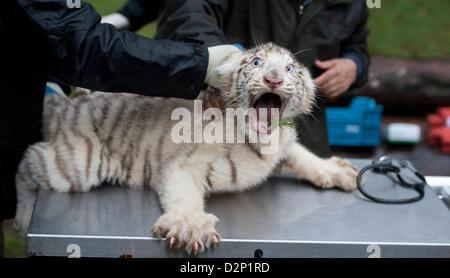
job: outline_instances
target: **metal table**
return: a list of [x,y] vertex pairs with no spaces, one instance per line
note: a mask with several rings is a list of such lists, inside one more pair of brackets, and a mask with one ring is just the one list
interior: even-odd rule
[[[254,257],[256,249],[266,257],[450,257],[450,211],[428,186],[424,200],[417,203],[405,205],[384,205],[368,201],[358,192],[351,194],[335,190],[320,190],[289,177],[275,177],[256,189],[242,193],[213,196],[207,203],[207,211],[216,214],[220,220],[217,227],[224,239],[217,249],[207,251],[199,257]],[[28,255],[34,256],[113,257],[182,257],[187,255],[181,250],[176,251],[166,248],[165,240],[151,237],[151,226],[162,213],[155,192],[105,186],[88,193],[71,195],[40,190],[28,236]],[[374,193],[389,197],[399,196],[406,197],[416,193],[392,184],[387,177],[368,172],[365,187]],[[362,166],[370,161],[354,160],[355,164]]]

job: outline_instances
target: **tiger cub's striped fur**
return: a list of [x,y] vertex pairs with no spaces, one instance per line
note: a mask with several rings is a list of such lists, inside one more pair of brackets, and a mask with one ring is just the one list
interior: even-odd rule
[[[138,95],[95,92],[70,99],[61,94],[46,95],[44,115],[43,141],[28,147],[17,173],[18,202],[16,224],[24,232],[29,224],[37,189],[41,187],[61,192],[84,192],[104,182],[121,184],[132,187],[153,188],[158,193],[165,212],[154,225],[153,232],[158,236],[167,237],[172,247],[184,246],[188,252],[198,252],[219,242],[220,238],[214,227],[218,220],[214,215],[204,212],[204,196],[209,193],[242,190],[258,185],[268,177],[277,165],[281,163],[300,178],[309,180],[318,186],[326,188],[337,186],[346,190],[354,190],[356,170],[348,161],[339,158],[323,159],[316,156],[297,143],[295,130],[279,127],[279,147],[277,152],[269,154],[261,153],[261,143],[191,143],[175,144],[171,138],[171,130],[177,122],[170,119],[173,109],[183,107],[193,111],[193,101],[186,100],[143,97]],[[280,118],[289,118],[309,111],[314,99],[314,85],[308,71],[298,63],[290,52],[273,44],[268,44],[228,57],[218,69],[223,79],[223,85],[219,90],[219,101],[226,107],[243,108],[280,107]],[[259,120],[255,125],[257,133],[263,123]],[[260,136],[273,136],[269,133]]]

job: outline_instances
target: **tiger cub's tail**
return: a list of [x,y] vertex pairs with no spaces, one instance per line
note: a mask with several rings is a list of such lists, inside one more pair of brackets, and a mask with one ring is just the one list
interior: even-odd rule
[[37,143],[29,147],[25,153],[19,165],[16,175],[17,204],[16,211],[16,215],[14,221],[14,228],[19,231],[20,231],[23,236],[26,236],[31,219],[39,188],[48,184],[48,170],[46,164],[46,157],[48,157],[48,143]]

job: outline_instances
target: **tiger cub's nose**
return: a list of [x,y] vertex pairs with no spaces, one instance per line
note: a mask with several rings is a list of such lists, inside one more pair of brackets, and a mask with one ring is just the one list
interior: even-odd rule
[[267,76],[264,76],[264,83],[269,87],[274,89],[280,87],[283,83],[284,82],[283,79],[275,78]]

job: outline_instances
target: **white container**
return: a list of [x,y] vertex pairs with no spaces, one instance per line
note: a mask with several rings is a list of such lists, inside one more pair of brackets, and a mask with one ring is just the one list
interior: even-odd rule
[[421,130],[420,126],[415,124],[397,123],[393,123],[388,125],[386,135],[387,141],[394,144],[416,144],[420,142],[421,138]]

